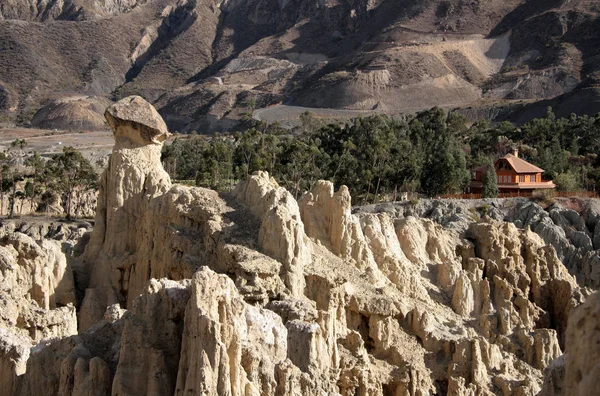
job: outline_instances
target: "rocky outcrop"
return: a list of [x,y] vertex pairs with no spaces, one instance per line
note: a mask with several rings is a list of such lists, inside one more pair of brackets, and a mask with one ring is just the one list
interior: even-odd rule
[[[124,301],[129,288],[128,279],[135,268],[141,231],[139,220],[150,210],[150,200],[165,193],[171,186],[170,178],[161,166],[160,157],[163,142],[169,134],[163,120],[153,107],[140,97],[128,97],[106,109],[106,118],[113,131],[115,138],[115,145],[107,169],[102,175],[94,230],[84,256],[84,261],[89,261],[91,257],[95,262],[90,271],[89,290],[82,304],[86,309],[84,315],[88,314],[90,306],[105,306]],[[84,319],[84,329],[93,324]],[[133,283],[134,288],[140,289],[144,286]]]
[[311,260],[311,245],[307,242],[303,223],[301,219],[299,206],[288,191],[281,187],[265,172],[259,172],[258,174],[239,184],[233,194],[237,201],[248,207],[256,217],[261,218],[261,224],[259,232],[259,244],[262,251],[282,263],[282,275],[284,283],[295,297],[301,296],[305,285],[304,280],[304,268]]
[[41,238],[38,243],[31,237],[20,232],[9,232],[4,226],[0,242],[0,374],[0,394],[15,394],[20,383],[19,376],[25,372],[26,363],[30,355],[30,348],[44,339],[53,338],[60,338],[76,334],[77,330],[73,273],[65,255],[56,241]]
[[546,243],[552,245],[555,249],[559,258],[572,274],[576,276],[580,284],[596,288],[600,287],[600,279],[597,274],[596,263],[600,254],[599,247],[594,244],[596,229],[600,230],[600,218],[595,210],[595,200],[591,199],[586,204],[586,208],[580,213],[569,207],[570,202],[565,200],[564,205],[556,203],[547,212],[535,203],[527,202],[517,206],[513,212],[508,218],[513,221],[519,227],[528,227],[541,236]]
[[191,296],[186,309],[181,350],[175,395],[194,394],[221,394],[244,395],[274,394],[277,387],[276,372],[278,366],[285,360],[288,353],[288,333],[279,316],[270,311],[251,306],[245,303],[231,280],[204,268],[195,274],[192,280]]
[[573,310],[570,316],[566,333],[567,348],[565,354],[552,361],[546,368],[544,372],[544,384],[539,396],[570,395],[584,395],[595,394],[600,384],[598,375],[600,368],[600,349],[598,341],[599,333],[598,328],[600,320],[600,293],[596,292],[588,298],[586,302]]
[[406,219],[411,217],[431,220],[446,229],[462,234],[467,231],[472,224],[483,219],[492,219],[498,221],[510,221],[520,228],[528,228],[540,236],[544,242],[554,248],[558,258],[576,278],[579,285],[597,289],[600,285],[600,277],[597,264],[600,256],[600,242],[600,209],[598,199],[559,198],[550,206],[546,210],[529,198],[512,198],[506,199],[463,200],[436,200],[422,199],[415,203],[409,202],[386,203],[353,208],[358,215],[365,213],[389,213],[393,218]]
[[[56,193],[52,193],[47,196],[43,203],[21,196],[15,197],[13,204],[9,195],[5,194],[0,198],[0,216],[6,216],[10,213],[12,205],[13,214],[18,217],[27,216],[35,216],[43,213],[47,216],[62,217],[66,217],[67,213],[68,204],[66,195],[62,196]],[[94,189],[74,190],[71,198],[72,202],[71,217],[78,219],[93,219],[96,213],[97,195],[97,190]],[[18,183],[17,192],[19,194],[24,191],[25,183]]]
[[565,356],[565,375],[564,394],[575,395],[583,395],[594,394],[600,385],[600,348],[598,327],[600,323],[600,293],[595,293],[582,305],[574,310],[569,320],[569,325],[567,329],[567,343],[568,347]]
[[[254,178],[238,188],[240,198],[223,198],[211,190],[178,186],[171,187],[171,182],[160,162],[160,149],[168,133],[162,120],[152,106],[139,97],[131,97],[118,102],[107,110],[107,120],[114,129],[116,144],[107,169],[102,177],[95,228],[80,266],[88,269],[90,276],[80,312],[80,329],[84,330],[100,319],[107,306],[117,303],[127,306],[141,293],[149,279],[165,277],[176,280],[189,279],[197,269],[204,265],[233,276],[238,287],[247,298],[263,303],[284,293],[286,284],[290,293],[301,293],[303,286],[302,265],[310,259],[310,247],[303,243],[304,237],[296,203],[286,191],[271,183],[267,175],[263,178]],[[262,225],[258,234],[243,228],[243,220],[252,223],[254,217],[262,217]],[[261,253],[249,248],[261,244]],[[247,198],[260,190],[263,195]]]
[[171,184],[159,162],[160,146],[168,131],[152,107],[140,98],[126,98],[107,110],[107,118],[115,133],[115,150],[102,180],[96,224],[83,256],[76,262],[78,285],[86,293],[79,308],[79,334],[36,331],[48,327],[66,299],[63,289],[55,287],[54,298],[38,291],[49,289],[55,278],[38,276],[37,267],[63,268],[41,247],[40,253],[22,236],[10,239],[6,262],[14,267],[24,257],[45,255],[32,268],[32,280],[22,292],[36,304],[49,304],[41,314],[46,321],[29,337],[34,348],[18,348],[22,331],[17,320],[10,323],[0,345],[0,371],[11,374],[2,383],[19,395],[136,395],[141,393],[151,395],[411,395],[537,394],[543,388],[543,374],[572,342],[566,324],[586,295],[560,261],[556,253],[537,233],[488,218],[463,227],[445,227],[432,220],[393,213],[351,213],[349,190],[321,180],[298,201],[264,171],[250,176],[229,193]]
[[130,309],[123,318],[124,324],[121,336],[118,362],[112,383],[112,395],[160,394],[173,394],[177,376],[177,370],[182,344],[182,334],[184,326],[184,315],[190,294],[189,288],[190,280],[178,282],[163,279],[159,281],[154,280],[150,282],[140,297],[135,300]]
[[[537,323],[544,323],[546,328],[552,322],[563,341],[570,310],[584,300],[574,279],[558,259],[553,248],[546,246],[538,235],[528,230],[519,230],[512,224],[506,223],[497,228],[489,224],[480,223],[472,225],[469,235],[476,240],[475,253],[480,260],[470,259],[466,261],[471,273],[477,275],[473,280],[482,279],[488,283],[483,287],[484,293],[475,299],[481,302],[492,302],[498,312],[497,329],[489,329],[490,311],[484,308],[485,317],[480,317],[480,322],[486,331],[499,332],[504,335],[511,333],[513,327],[530,327]],[[481,290],[475,285],[476,293]]]
[[351,214],[351,199],[348,189],[344,186],[334,193],[334,187],[331,182],[323,181],[318,181],[311,191],[302,196],[299,202],[301,210],[302,221],[305,225],[307,235],[317,243],[326,247],[339,257],[352,260],[359,268],[373,270],[375,266],[373,255],[366,242],[358,219]]

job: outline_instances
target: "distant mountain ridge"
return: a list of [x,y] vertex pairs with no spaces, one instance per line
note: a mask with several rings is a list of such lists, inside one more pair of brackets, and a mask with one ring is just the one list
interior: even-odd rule
[[0,0],[0,83],[0,119],[18,124],[62,128],[105,128],[88,114],[107,99],[114,100],[137,93],[154,103],[172,130],[214,132],[237,127],[241,118],[256,109],[281,104],[349,110],[370,110],[395,114],[436,106],[459,108],[467,115],[523,121],[542,114],[552,105],[558,115],[600,112],[600,4],[592,0],[491,0],[396,1],[390,0],[236,0],[232,1],[186,0],[123,1],[69,0],[62,1]]

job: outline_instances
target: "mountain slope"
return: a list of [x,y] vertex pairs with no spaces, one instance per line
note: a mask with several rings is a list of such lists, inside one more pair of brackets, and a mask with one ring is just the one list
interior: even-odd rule
[[593,0],[514,0],[500,1],[462,0],[398,1],[386,0],[321,1],[307,0],[250,0],[215,3],[205,0],[173,0],[96,2],[84,0],[52,3],[0,0],[0,67],[0,113],[3,118],[26,125],[42,107],[45,115],[57,100],[84,95],[105,97],[114,100],[130,94],[141,94],[157,106],[172,130],[209,132],[234,128],[242,116],[255,109],[280,104],[352,110],[371,110],[395,114],[436,106],[472,108],[476,114],[500,112],[485,109],[503,108],[503,116],[522,122],[553,105],[560,116],[572,112],[596,113],[600,108],[600,54],[596,44],[600,38],[600,6]]

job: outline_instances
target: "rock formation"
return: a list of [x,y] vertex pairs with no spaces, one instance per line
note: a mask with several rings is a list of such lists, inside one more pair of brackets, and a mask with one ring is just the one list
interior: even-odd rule
[[25,367],[30,354],[30,349],[44,339],[61,338],[77,334],[77,324],[75,306],[76,302],[73,273],[65,255],[62,251],[60,243],[51,239],[35,239],[25,233],[13,230],[11,225],[0,228],[0,394],[15,394],[18,388],[18,376],[25,373]]
[[[122,302],[126,299],[130,282],[137,293],[144,285],[129,280],[141,272],[143,268],[136,267],[139,242],[142,237],[141,217],[150,211],[150,202],[152,198],[164,194],[171,186],[170,178],[160,163],[160,155],[163,141],[167,138],[168,132],[163,120],[152,106],[140,97],[129,97],[107,108],[105,116],[114,133],[115,139],[115,146],[106,171],[102,175],[94,230],[84,258],[91,257],[96,261],[90,271],[89,289],[83,302],[84,308],[102,306],[97,312],[101,315],[107,305]],[[82,320],[84,329],[91,325],[87,320]],[[89,314],[87,310],[81,314]]]
[[293,296],[301,296],[305,287],[304,276],[304,266],[311,261],[311,246],[307,242],[298,204],[287,190],[278,186],[275,180],[269,177],[268,173],[260,172],[254,177],[250,178],[245,182],[239,184],[233,194],[238,201],[249,208],[255,216],[261,219],[261,224],[259,232],[259,246],[268,255],[281,262],[284,283],[290,291]]
[[586,204],[584,210],[580,210],[581,214],[569,207],[568,201],[564,205],[554,204],[547,213],[540,206],[529,202],[518,206],[510,218],[518,227],[529,227],[541,236],[545,242],[554,246],[558,256],[572,274],[577,276],[579,283],[596,288],[600,287],[600,275],[595,264],[600,261],[600,244],[596,243],[600,232],[600,211],[595,200],[589,200]]
[[461,234],[467,231],[473,222],[483,219],[512,222],[519,228],[528,228],[540,236],[544,242],[554,248],[559,259],[576,279],[579,285],[597,289],[600,285],[600,274],[598,264],[600,260],[600,202],[596,199],[558,198],[546,209],[526,197],[506,199],[463,200],[439,200],[421,199],[415,204],[408,202],[387,203],[354,208],[359,214],[372,212],[387,213],[396,218],[427,218],[448,230],[455,231]]
[[568,347],[565,360],[565,379],[564,394],[577,395],[585,395],[594,394],[600,387],[600,333],[598,329],[600,325],[600,293],[595,293],[581,306],[574,310],[573,314],[569,319],[569,325],[567,329],[567,343]]
[[[430,219],[394,213],[351,212],[349,190],[321,180],[298,201],[264,171],[251,176],[228,194],[201,188],[172,185],[160,163],[160,149],[168,131],[151,105],[137,97],[128,97],[110,107],[105,114],[115,134],[115,149],[102,180],[96,224],[84,254],[74,263],[78,273],[75,291],[85,293],[78,315],[79,334],[75,334],[73,291],[59,252],[15,234],[3,239],[3,276],[9,279],[19,268],[31,278],[20,292],[24,300],[41,306],[40,316],[46,320],[28,334],[16,315],[3,319],[0,336],[0,369],[3,387],[15,395],[303,395],[514,395],[534,395],[547,386],[550,367],[560,367],[561,352],[566,349],[565,383],[587,390],[594,371],[580,360],[576,338],[595,338],[593,312],[582,303],[589,291],[580,288],[549,245],[537,234],[497,220],[471,221],[467,227],[447,228]],[[71,315],[50,320],[56,311]],[[555,383],[561,381],[560,370],[554,370]],[[569,366],[582,374],[573,378]],[[23,347],[23,336],[31,341]]]
[[600,336],[599,326],[600,322],[600,293],[592,294],[585,303],[574,309],[569,321],[566,333],[567,350],[564,354],[550,363],[544,373],[544,384],[540,396],[570,395],[579,396],[596,394],[600,383],[600,344],[599,340]]

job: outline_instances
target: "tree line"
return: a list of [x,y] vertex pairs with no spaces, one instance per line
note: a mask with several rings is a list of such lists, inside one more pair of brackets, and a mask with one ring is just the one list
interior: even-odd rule
[[519,127],[508,122],[492,125],[486,121],[470,123],[460,114],[434,108],[400,119],[379,115],[356,118],[345,124],[324,124],[309,113],[302,114],[300,126],[290,131],[275,124],[259,122],[245,131],[231,135],[177,139],[163,150],[163,164],[174,179],[191,181],[197,185],[223,191],[231,189],[236,182],[259,170],[266,170],[297,197],[319,179],[330,179],[336,186],[347,185],[360,203],[375,202],[399,191],[417,191],[429,196],[463,192],[470,181],[470,169],[491,163],[517,147],[521,157],[546,170],[543,178],[555,181],[561,190],[595,189],[600,183],[600,114],[594,117],[572,115],[567,118],[556,119],[550,108],[545,117],[533,120]]
[[[331,180],[336,186],[347,185],[357,203],[378,202],[402,191],[419,192],[428,196],[463,192],[470,180],[470,169],[484,165],[492,166],[494,160],[518,147],[521,157],[546,170],[543,178],[553,180],[560,190],[597,190],[600,184],[600,113],[594,117],[573,115],[557,120],[550,108],[545,116],[518,127],[508,122],[492,125],[486,121],[471,123],[457,113],[435,108],[411,116],[396,118],[380,115],[356,118],[344,124],[326,124],[309,113],[302,114],[300,126],[290,130],[271,123],[256,122],[244,132],[206,137],[191,135],[164,146],[162,157],[165,168],[174,179],[222,191],[231,190],[236,183],[258,170],[266,170],[298,198],[319,179]],[[46,158],[35,152],[27,151],[27,141],[17,138],[0,156],[0,216],[13,216],[19,211],[15,203],[28,201],[40,211],[46,211],[58,200],[69,219],[76,214],[80,193],[98,188],[98,175],[90,162],[73,147],[65,147],[62,152]],[[497,194],[493,172],[489,172],[484,195],[491,196]],[[3,203],[8,199],[8,209]]]
[[[51,205],[57,201],[63,207],[67,218],[70,219],[76,214],[79,195],[87,191],[98,189],[98,175],[91,163],[78,151],[72,147],[64,147],[61,153],[55,154],[48,158],[42,157],[39,153],[26,150],[27,142],[22,139],[17,139],[11,143],[8,149],[0,153],[0,216],[14,217],[19,212],[16,207],[17,202],[29,202],[31,207],[36,207],[40,211],[49,211]],[[8,199],[8,207],[5,214],[4,201]]]

